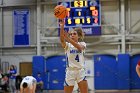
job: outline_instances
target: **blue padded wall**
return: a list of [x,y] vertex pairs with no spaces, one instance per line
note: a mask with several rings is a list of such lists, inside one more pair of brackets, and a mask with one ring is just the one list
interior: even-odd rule
[[118,79],[118,89],[121,90],[129,90],[130,88],[130,58],[129,54],[118,54],[118,66],[117,64],[118,69],[117,67],[119,76]]
[[48,57],[46,61],[46,67],[48,71],[49,75],[47,77],[49,78],[48,83],[48,89],[51,90],[63,90],[64,86],[63,87],[65,76],[65,72],[66,64],[65,60],[66,62],[65,56],[50,56],[52,57]]
[[44,56],[33,56],[33,65],[32,69],[33,71],[33,75],[35,75],[36,76],[38,72],[43,73],[45,72],[45,60]]
[[95,81],[94,79],[95,83],[94,82],[95,86],[95,89],[98,90],[103,90],[108,89],[106,90],[111,89],[117,89],[117,77],[115,73],[117,73],[117,66],[116,57],[111,55],[94,55],[94,67],[95,79],[94,77]]
[[130,67],[130,89],[140,89],[140,79],[137,74],[136,71],[136,66],[139,59],[140,61],[140,54],[136,54],[138,55],[131,56]]
[[41,73],[41,78],[42,78],[45,85],[44,84],[44,89],[46,89],[46,84],[47,84],[45,76],[46,76],[45,65],[46,61],[45,63],[45,59],[44,56],[33,56],[32,63],[32,68],[33,76],[36,77],[38,72]]

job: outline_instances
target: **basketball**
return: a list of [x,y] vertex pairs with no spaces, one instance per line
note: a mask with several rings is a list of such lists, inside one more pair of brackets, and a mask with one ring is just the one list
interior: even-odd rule
[[59,5],[57,5],[54,9],[54,13],[55,17],[61,19],[66,18],[66,17],[68,13],[68,12],[65,6]]

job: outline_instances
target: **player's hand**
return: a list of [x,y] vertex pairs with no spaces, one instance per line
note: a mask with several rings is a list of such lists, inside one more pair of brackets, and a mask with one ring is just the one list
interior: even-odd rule
[[64,23],[64,19],[60,19],[60,23],[59,21],[60,27],[64,27],[65,21]]

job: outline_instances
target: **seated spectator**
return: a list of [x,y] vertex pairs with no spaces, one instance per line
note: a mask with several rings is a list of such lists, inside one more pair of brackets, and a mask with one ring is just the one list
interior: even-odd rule
[[43,81],[41,77],[41,74],[39,73],[38,72],[37,77],[35,77],[37,81],[36,93],[42,93],[43,91]]
[[7,87],[8,89],[8,78],[5,74],[1,80],[1,82],[0,86],[2,89],[3,90],[6,92],[8,91]]

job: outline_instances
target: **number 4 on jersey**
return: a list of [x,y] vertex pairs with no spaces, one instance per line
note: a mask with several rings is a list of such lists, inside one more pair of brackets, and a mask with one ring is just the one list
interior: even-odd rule
[[77,60],[78,63],[79,61],[79,57],[80,56],[76,55],[75,60]]

